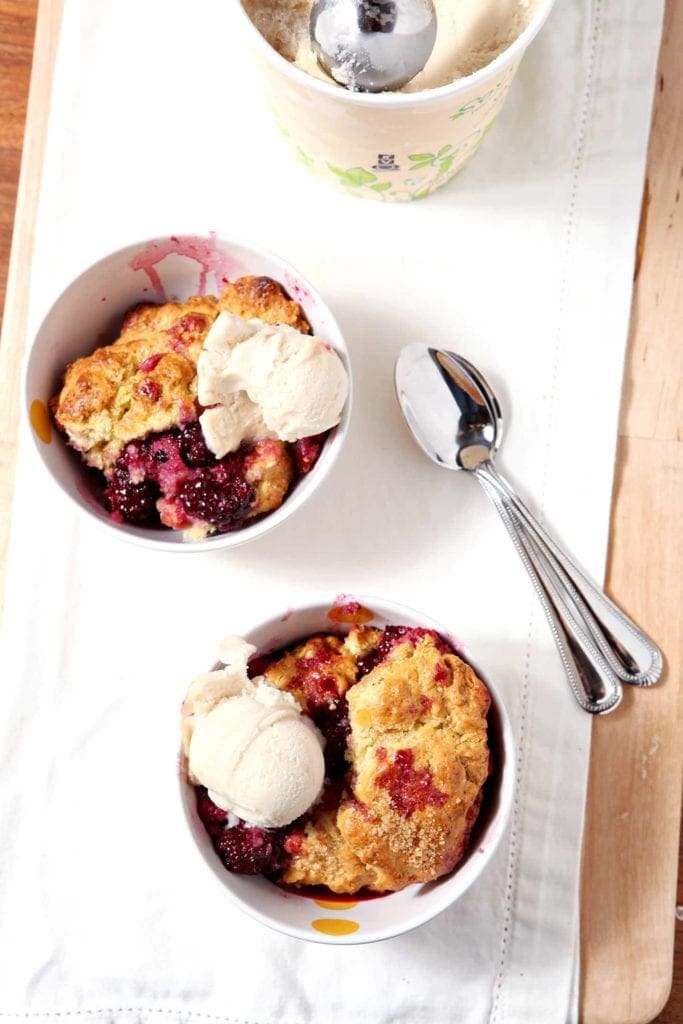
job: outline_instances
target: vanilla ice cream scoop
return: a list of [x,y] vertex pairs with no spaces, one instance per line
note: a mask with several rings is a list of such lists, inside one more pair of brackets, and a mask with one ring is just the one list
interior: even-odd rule
[[339,355],[319,337],[303,334],[290,326],[266,324],[258,320],[246,321],[223,310],[216,320],[204,341],[197,365],[199,402],[208,407],[199,419],[208,448],[219,458],[236,449],[245,440],[275,438],[289,442],[323,433],[339,423],[348,393],[348,376]]
[[313,724],[302,712],[294,696],[270,685],[261,676],[251,681],[247,674],[247,660],[254,648],[238,638],[231,637],[221,645],[221,655],[231,662],[223,669],[198,677],[190,687],[183,708],[183,746],[188,762],[188,775],[191,782],[205,786],[216,805],[250,823],[266,827],[279,827],[289,824],[310,808],[320,793],[324,779],[323,739]]
[[214,804],[249,822],[266,827],[279,827],[289,824],[309,809],[320,793],[324,777],[324,761],[320,736],[310,720],[303,717],[294,698],[263,683],[258,683],[237,696],[221,702],[195,727],[189,750],[189,767],[194,780],[206,787]]
[[347,396],[348,384],[346,372],[337,353],[317,337],[302,334],[289,326],[272,327],[265,325],[232,350],[227,374],[236,390],[244,390],[251,400],[260,407],[266,427],[282,440],[292,442],[304,437],[320,434],[338,423]]

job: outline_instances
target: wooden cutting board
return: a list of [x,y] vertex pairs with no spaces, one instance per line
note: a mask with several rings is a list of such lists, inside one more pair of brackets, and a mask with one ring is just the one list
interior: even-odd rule
[[[679,57],[683,50],[683,2],[668,0],[650,144],[614,490],[607,589],[662,646],[668,663],[664,681],[650,692],[628,691],[617,713],[594,722],[589,791],[583,855],[582,929],[582,1020],[587,1024],[637,1024],[653,1020],[666,1002],[671,982],[683,750],[681,719],[683,692],[681,556],[683,549],[683,405],[681,394],[683,371],[683,87]],[[40,0],[30,95],[0,354],[0,595],[9,531],[19,409],[19,382],[28,308],[27,288],[53,71],[63,0]],[[660,1024],[683,1021],[683,991],[677,988]]]

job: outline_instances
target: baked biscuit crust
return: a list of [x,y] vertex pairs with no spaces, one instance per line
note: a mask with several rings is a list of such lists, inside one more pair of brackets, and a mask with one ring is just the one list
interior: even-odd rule
[[310,333],[311,329],[298,303],[287,297],[280,285],[271,278],[263,276],[247,276],[227,284],[218,301],[219,311],[225,310],[245,319],[257,318],[267,323],[289,325],[303,333]]
[[281,879],[287,884],[327,887],[337,893],[353,893],[362,888],[378,891],[398,890],[413,882],[428,882],[451,871],[462,857],[480,805],[482,789],[490,770],[486,715],[491,701],[487,690],[469,665],[456,656],[437,635],[425,630],[406,630],[406,641],[397,643],[358,682],[354,682],[359,665],[372,666],[372,653],[382,635],[377,629],[356,626],[345,641],[333,636],[313,637],[267,668],[265,675],[271,684],[291,691],[314,719],[326,710],[340,714],[340,707],[348,705],[347,771],[344,782],[332,788],[310,814]]
[[109,474],[127,442],[187,424],[198,417],[196,364],[205,337],[219,313],[226,310],[247,319],[258,318],[268,323],[283,323],[310,334],[310,327],[297,303],[289,299],[279,284],[269,278],[249,276],[228,284],[218,299],[212,296],[195,296],[182,303],[144,304],[135,307],[126,314],[119,337],[111,344],[97,349],[89,355],[74,361],[66,369],[61,390],[50,403],[57,424],[87,464]]
[[255,497],[247,518],[253,518],[274,510],[282,504],[291,484],[294,474],[291,458],[285,444],[278,440],[266,439],[255,444],[244,460],[244,475],[246,480],[254,489]]

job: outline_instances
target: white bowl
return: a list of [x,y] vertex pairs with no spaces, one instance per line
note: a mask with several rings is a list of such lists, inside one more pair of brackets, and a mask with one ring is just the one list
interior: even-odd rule
[[[423,924],[454,903],[468,889],[490,861],[506,827],[513,801],[514,753],[512,733],[507,713],[495,688],[484,669],[452,635],[446,627],[409,608],[373,597],[345,595],[344,601],[357,601],[374,613],[371,625],[401,624],[435,629],[452,642],[459,655],[471,664],[490,690],[489,734],[492,757],[492,773],[487,782],[481,810],[470,839],[466,855],[452,873],[431,883],[412,885],[399,892],[367,900],[352,896],[327,900],[285,891],[261,876],[247,876],[229,872],[220,861],[197,813],[194,787],[187,780],[185,759],[181,756],[181,797],[185,816],[201,856],[222,890],[239,908],[263,924],[290,936],[314,942],[342,945],[366,943],[396,936]],[[255,627],[244,637],[264,655],[318,632],[347,632],[351,627],[330,621],[328,611],[340,602],[333,597],[313,604],[301,605]]]
[[[113,535],[145,546],[174,551],[197,551],[238,546],[261,535],[285,520],[311,496],[332,468],[346,436],[351,408],[351,372],[346,344],[333,315],[312,285],[284,260],[255,246],[209,236],[178,235],[153,239],[128,246],[108,255],[84,271],[59,297],[46,316],[28,352],[25,374],[25,405],[39,455],[56,485],[86,514]],[[225,281],[245,275],[269,276],[278,282],[301,306],[313,330],[339,353],[349,375],[349,396],[339,425],[332,431],[314,468],[298,482],[281,506],[258,521],[232,533],[212,535],[200,542],[183,542],[182,532],[114,523],[96,499],[91,474],[52,423],[48,410],[49,399],[58,391],[67,364],[116,338],[125,312],[136,303],[184,299],[196,294],[219,294]]]

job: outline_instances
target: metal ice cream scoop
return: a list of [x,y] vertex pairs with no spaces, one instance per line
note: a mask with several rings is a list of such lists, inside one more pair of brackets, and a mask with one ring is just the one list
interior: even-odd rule
[[311,44],[321,66],[337,83],[353,91],[377,92],[400,89],[422,70],[430,56],[436,40],[437,20],[433,0],[314,0],[310,20]]

